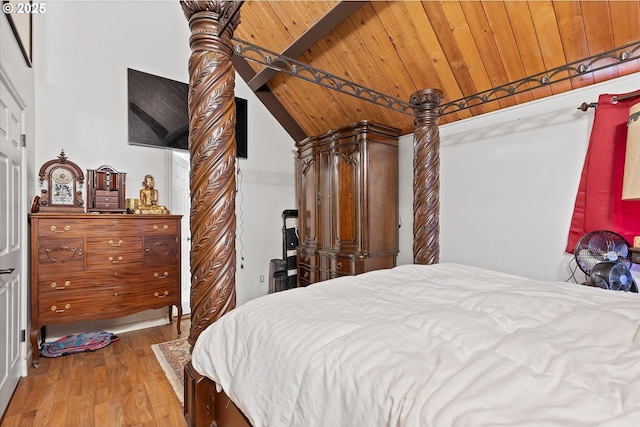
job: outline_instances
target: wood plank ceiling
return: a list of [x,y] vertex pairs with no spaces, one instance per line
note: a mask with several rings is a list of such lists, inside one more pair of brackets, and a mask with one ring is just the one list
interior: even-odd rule
[[[240,10],[240,23],[233,37],[298,60],[334,75],[407,102],[413,92],[426,88],[442,89],[445,103],[453,101],[640,40],[640,1],[396,1],[340,2],[320,1],[245,1]],[[413,117],[314,84],[282,72],[264,71],[265,66],[234,55],[234,66],[297,142],[306,136],[318,135],[359,120],[371,120],[399,128],[404,135],[413,132]],[[640,71],[640,59],[622,62],[611,59],[617,65],[528,91],[499,100],[441,116],[441,125]],[[630,86],[629,91],[640,89]]]

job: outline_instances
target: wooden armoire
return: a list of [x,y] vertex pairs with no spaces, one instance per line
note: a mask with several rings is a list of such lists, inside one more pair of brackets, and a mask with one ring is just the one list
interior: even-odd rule
[[310,137],[296,144],[297,152],[297,190],[299,245],[297,250],[298,270],[298,286],[306,286],[313,283],[345,275],[354,275],[373,270],[395,267],[398,250],[398,231],[399,225],[398,202],[398,144],[399,130],[368,121],[360,121],[315,137]]

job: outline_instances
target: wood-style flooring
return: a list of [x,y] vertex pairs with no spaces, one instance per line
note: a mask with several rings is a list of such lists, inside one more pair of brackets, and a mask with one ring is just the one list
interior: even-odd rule
[[178,337],[175,323],[127,333],[119,334],[120,340],[100,350],[59,357],[52,359],[40,357],[40,368],[30,367],[27,376],[21,379],[2,420],[0,427],[84,427],[103,426],[108,427],[131,426],[156,427],[185,427],[183,408],[150,347],[153,344],[188,336],[190,323],[187,317],[181,323],[182,334]]

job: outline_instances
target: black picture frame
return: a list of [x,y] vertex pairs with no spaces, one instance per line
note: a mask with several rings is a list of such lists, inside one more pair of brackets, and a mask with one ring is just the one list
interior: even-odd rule
[[[6,16],[15,37],[24,57],[28,67],[32,67],[32,24],[33,4],[31,1],[27,2],[21,2],[6,0],[2,0],[2,6],[3,14]],[[21,13],[18,13],[18,8],[20,8]]]

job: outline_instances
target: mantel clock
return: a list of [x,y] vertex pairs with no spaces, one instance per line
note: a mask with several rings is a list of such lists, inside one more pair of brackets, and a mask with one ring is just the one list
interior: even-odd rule
[[41,184],[47,180],[46,188],[43,188],[39,199],[39,212],[59,212],[80,213],[84,213],[84,200],[83,202],[81,191],[78,191],[78,185],[84,183],[84,175],[81,169],[74,163],[68,160],[63,149],[59,156],[55,159],[45,162],[40,169],[39,176]]

